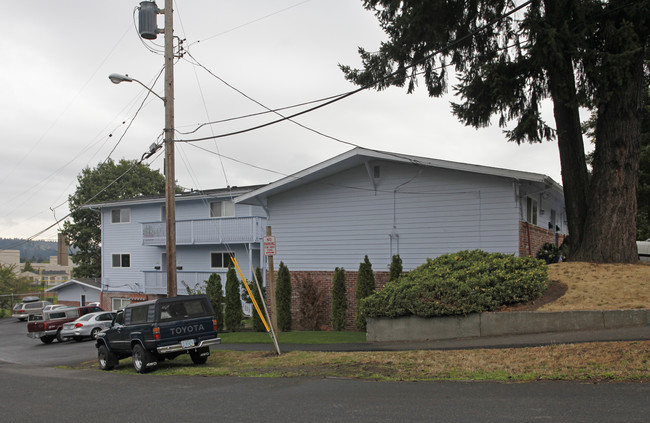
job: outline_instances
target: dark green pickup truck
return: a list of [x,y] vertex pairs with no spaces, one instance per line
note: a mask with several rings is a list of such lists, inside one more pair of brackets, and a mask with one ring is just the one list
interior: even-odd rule
[[117,365],[120,359],[132,356],[135,370],[139,373],[144,373],[153,368],[164,359],[172,359],[181,354],[189,354],[194,364],[204,364],[210,354],[209,347],[220,343],[216,319],[208,297],[203,294],[193,296],[180,296],[130,304],[118,312],[110,327],[99,334],[96,343],[99,365],[102,370],[111,370]]

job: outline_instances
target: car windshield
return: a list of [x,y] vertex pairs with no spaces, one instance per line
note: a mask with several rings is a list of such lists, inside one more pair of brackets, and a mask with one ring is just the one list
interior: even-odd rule
[[87,321],[91,319],[94,315],[92,314],[87,314],[77,319],[77,321]]

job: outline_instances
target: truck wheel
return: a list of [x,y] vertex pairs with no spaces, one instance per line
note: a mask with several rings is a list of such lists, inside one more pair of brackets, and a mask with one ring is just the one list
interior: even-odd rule
[[40,338],[41,342],[45,344],[50,344],[53,340],[53,338],[48,336],[45,336]]
[[101,345],[98,349],[98,358],[99,366],[101,370],[107,370],[105,371],[111,370],[117,365],[118,361],[117,356],[113,352],[109,351],[105,345]]
[[68,339],[67,337],[63,337],[61,334],[61,329],[59,329],[56,334],[56,338],[59,343],[61,343],[67,341]]
[[196,350],[192,352],[190,352],[190,356],[192,361],[195,365],[205,364],[209,356],[209,348],[202,348]]
[[132,355],[133,365],[136,372],[141,373],[146,373],[149,369],[149,364],[155,361],[151,353],[145,350],[142,345],[138,343],[133,348]]

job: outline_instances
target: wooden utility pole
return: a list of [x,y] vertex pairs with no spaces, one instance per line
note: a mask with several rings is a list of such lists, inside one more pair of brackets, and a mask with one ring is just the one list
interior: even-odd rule
[[164,86],[165,120],[164,136],[165,154],[165,172],[166,184],[165,188],[166,198],[166,247],[167,297],[176,297],[177,287],[176,244],[175,192],[175,168],[174,145],[174,86],[173,63],[174,56],[173,47],[173,0],[165,0],[164,19],[164,31],[165,71]]
[[[274,266],[273,255],[269,255],[268,258],[269,271],[268,288],[270,291],[271,315],[271,321],[274,333],[278,333],[277,316],[277,306],[275,288]],[[271,226],[267,226],[266,231],[267,236],[272,236],[272,230]]]

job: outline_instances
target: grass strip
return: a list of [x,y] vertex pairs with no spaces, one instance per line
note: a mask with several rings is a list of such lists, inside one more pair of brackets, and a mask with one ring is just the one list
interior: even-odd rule
[[[608,381],[621,382],[650,382],[650,341],[573,344],[526,348],[431,351],[427,350],[388,352],[311,352],[297,351],[285,353],[279,356],[272,352],[242,352],[223,349],[214,349],[206,365],[194,366],[186,355],[160,363],[157,370],[149,374],[155,376],[182,375],[190,376],[283,377],[338,377],[364,379],[380,381],[445,381],[450,380],[523,382],[527,381],[550,380],[600,382]],[[116,372],[131,374],[135,373],[129,359],[121,360]],[[98,369],[96,362],[88,362],[80,367]]]

